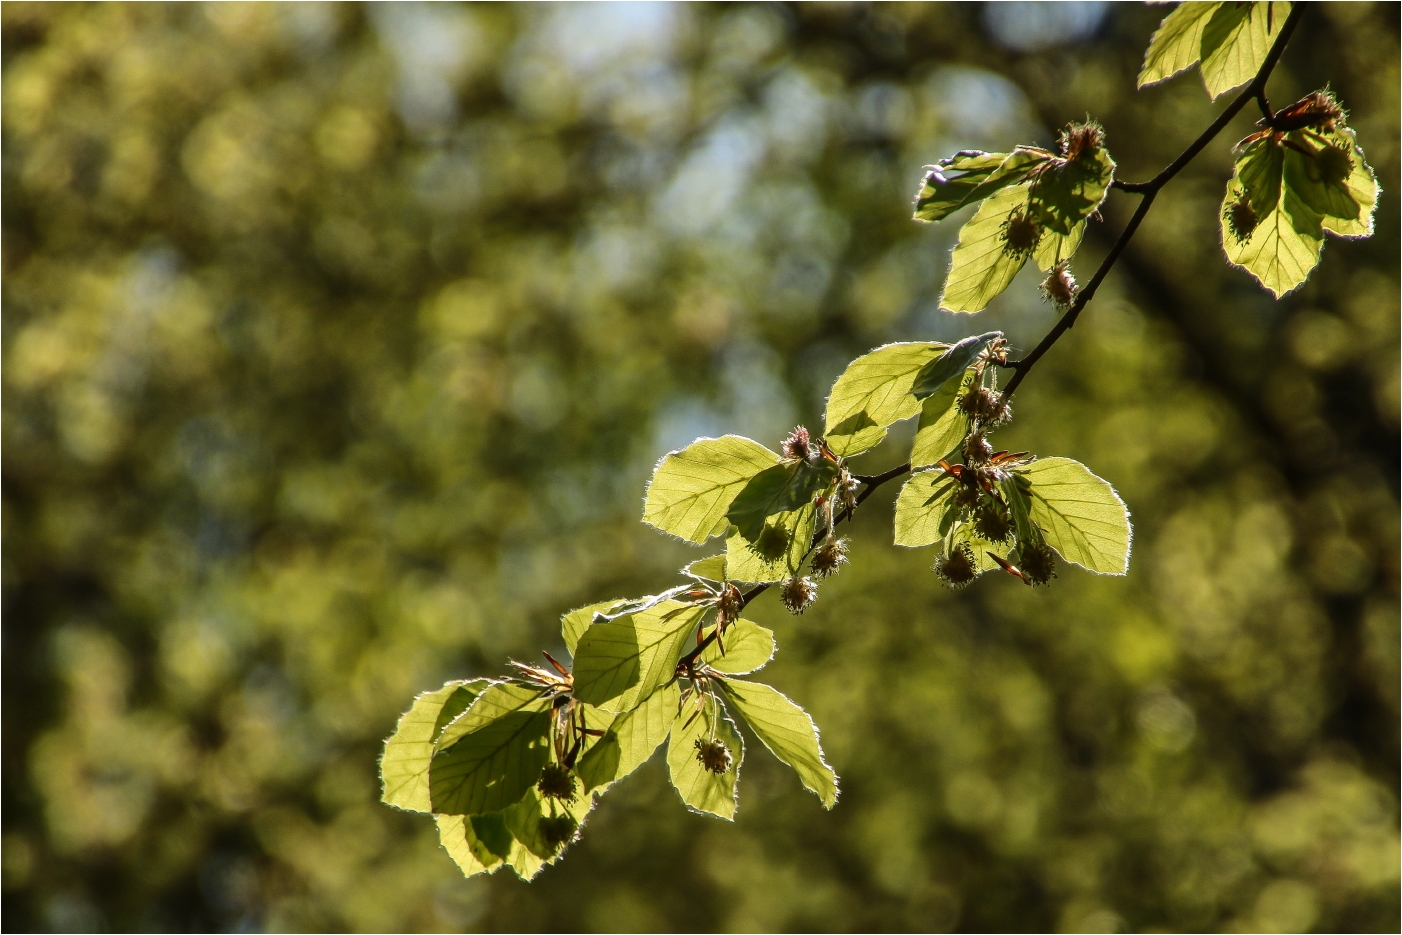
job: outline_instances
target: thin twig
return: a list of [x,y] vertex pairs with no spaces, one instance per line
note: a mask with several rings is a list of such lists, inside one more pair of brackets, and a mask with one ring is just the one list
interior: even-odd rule
[[1003,391],[1004,398],[1010,397],[1033,367],[1061,336],[1072,327],[1136,232],[1160,190],[1197,156],[1227,126],[1240,110],[1253,100],[1257,100],[1268,120],[1273,119],[1263,89],[1304,11],[1305,3],[1295,3],[1273,45],[1253,80],[1189,147],[1151,180],[1137,183],[1114,181],[1111,186],[1125,192],[1141,194],[1143,199],[1127,225],[1086,286],[1080,291],[1071,307],[1033,350],[1021,359],[1009,364],[1016,372]]

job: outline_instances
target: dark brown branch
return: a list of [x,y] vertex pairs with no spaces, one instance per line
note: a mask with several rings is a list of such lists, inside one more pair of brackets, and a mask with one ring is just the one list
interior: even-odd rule
[[1085,287],[1079,292],[1073,304],[1036,347],[1023,358],[1009,364],[1017,371],[1004,390],[1004,397],[1010,397],[1033,367],[1067,330],[1073,327],[1082,310],[1090,301],[1138,229],[1159,191],[1211,143],[1241,110],[1253,100],[1257,100],[1269,121],[1273,117],[1265,97],[1264,88],[1288,41],[1304,12],[1305,3],[1295,3],[1278,36],[1253,80],[1188,148],[1151,180],[1139,183],[1114,181],[1111,186],[1125,192],[1141,194],[1143,199],[1123,231]]

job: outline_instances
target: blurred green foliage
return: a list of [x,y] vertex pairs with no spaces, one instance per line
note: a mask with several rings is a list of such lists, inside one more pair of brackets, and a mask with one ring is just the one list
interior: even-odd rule
[[[184,929],[871,930],[1397,930],[1398,918],[1398,12],[1395,4],[1322,4],[1312,9],[1269,86],[1276,106],[1331,82],[1384,188],[1373,240],[1332,245],[1307,285],[1278,304],[1222,259],[1216,223],[1239,121],[1162,194],[1114,277],[1018,395],[1018,417],[999,443],[1083,460],[1117,487],[1135,515],[1137,547],[1127,580],[1064,571],[1055,587],[1033,591],[998,577],[951,595],[929,571],[929,554],[890,545],[891,489],[879,492],[853,526],[853,560],[800,619],[766,596],[752,610],[784,647],[765,677],[814,713],[844,794],[830,814],[777,762],[753,755],[734,826],[682,810],[658,757],[603,801],[569,858],[528,886],[506,876],[462,880],[428,821],[378,804],[379,744],[415,693],[559,646],[559,614],[587,602],[655,590],[700,553],[639,524],[644,481],[658,456],[700,434],[745,433],[772,446],[796,420],[815,426],[830,382],[850,358],[890,339],[950,340],[996,327],[1027,348],[1055,321],[1029,270],[977,320],[935,310],[954,230],[908,220],[920,166],[962,148],[1052,143],[1056,126],[1093,115],[1126,179],[1145,178],[1173,158],[1216,112],[1193,75],[1137,92],[1134,79],[1163,8],[1101,4],[499,6],[6,3],[3,8],[4,534],[3,924],[10,930]],[[1135,200],[1113,193],[1075,265],[1090,270]]]

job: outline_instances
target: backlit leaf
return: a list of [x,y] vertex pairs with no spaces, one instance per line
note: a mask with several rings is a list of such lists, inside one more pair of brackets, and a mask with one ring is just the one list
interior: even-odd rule
[[500,810],[514,804],[538,778],[548,757],[549,701],[535,688],[511,683],[492,683],[463,714],[448,725],[440,739],[429,770],[431,805],[435,813],[476,815]]
[[508,858],[508,862],[521,878],[529,881],[543,866],[556,861],[585,822],[595,803],[595,795],[585,792],[577,793],[573,801],[543,798],[536,789],[530,789],[520,802],[505,812],[505,823],[513,839],[528,852],[535,861],[514,851]]
[[1203,31],[1221,3],[1205,2],[1185,2],[1177,6],[1163,21],[1151,40],[1137,84],[1140,88],[1161,82],[1198,63],[1200,56]]
[[628,602],[624,599],[600,602],[582,607],[563,615],[561,622],[562,638],[570,652],[574,653],[580,638],[588,627],[593,624],[596,613],[610,614],[616,609],[620,609]]
[[737,620],[726,632],[723,641],[724,653],[720,642],[713,642],[702,654],[701,659],[717,671],[734,675],[746,674],[760,669],[771,660],[776,650],[776,644],[773,631],[747,620]]
[[1005,290],[1021,269],[1030,255],[1010,252],[1006,244],[1005,227],[1013,210],[1027,206],[1029,192],[1028,182],[1002,189],[984,201],[977,212],[961,229],[958,242],[951,256],[950,267],[939,305],[942,309],[952,312],[974,313],[983,310],[991,300]]
[[674,676],[675,665],[707,607],[668,600],[642,611],[589,627],[579,642],[574,661],[574,697],[617,714],[633,708]]
[[779,456],[757,442],[739,436],[727,435],[720,438],[702,438],[681,450],[669,453],[657,465],[647,491],[643,518],[648,524],[692,542],[700,543],[726,529],[725,515],[733,500],[755,475],[779,462]]
[[941,220],[960,208],[981,200],[1007,186],[1024,180],[1032,169],[1053,157],[1051,153],[1036,148],[1020,146],[1011,153],[987,153],[975,151],[963,151],[932,166],[927,166],[916,201],[915,220],[931,222]]
[[960,395],[968,390],[974,377],[973,370],[967,370],[960,381],[950,381],[940,390],[924,400],[910,458],[913,468],[934,464],[945,458],[959,446],[971,428],[969,417],[956,406]]
[[[1229,261],[1251,273],[1274,296],[1279,297],[1302,284],[1318,262],[1323,243],[1323,231],[1320,214],[1303,202],[1292,187],[1283,183],[1285,156],[1282,148],[1267,141],[1260,141],[1248,147],[1237,161],[1235,177],[1229,182],[1222,210],[1221,226],[1223,247]],[[1234,205],[1245,199],[1255,214],[1255,225],[1249,232],[1237,230],[1232,220]]]
[[683,571],[686,575],[713,582],[722,582],[726,580],[725,554],[719,554],[690,563]]
[[1326,154],[1317,140],[1307,140],[1308,147],[1322,154],[1312,159],[1293,149],[1285,150],[1284,180],[1308,207],[1322,216],[1321,225],[1323,229],[1341,237],[1351,239],[1371,236],[1378,193],[1376,177],[1356,142],[1353,131],[1341,126],[1332,132],[1319,134],[1338,154],[1345,154],[1350,163],[1348,174],[1344,179],[1332,179],[1327,176],[1322,157]]
[[735,498],[727,514],[728,520],[748,542],[759,544],[769,519],[777,515],[800,510],[814,501],[815,497],[831,486],[837,477],[838,466],[824,457],[816,461],[786,460],[755,475]]
[[605,735],[592,745],[580,759],[577,771],[587,791],[604,787],[625,777],[646,761],[666,738],[677,713],[680,692],[675,682],[659,689],[638,705],[614,719]]
[[752,542],[733,529],[727,540],[726,569],[730,580],[757,583],[777,581],[796,573],[799,569],[811,543],[816,523],[816,507],[811,503],[800,509],[770,516],[757,540]]
[[401,809],[423,812],[431,811],[428,773],[436,739],[448,722],[465,710],[490,683],[486,678],[477,680],[449,682],[440,689],[418,695],[411,707],[399,720],[394,734],[386,740],[380,764],[383,802]]
[[779,759],[794,769],[804,786],[817,795],[826,808],[832,808],[838,796],[838,781],[835,773],[825,760],[815,724],[804,710],[771,686],[739,680],[724,680],[721,685],[729,702],[769,750]]
[[1200,71],[1209,94],[1213,99],[1252,80],[1261,67],[1291,8],[1290,2],[1220,3],[1202,30]]
[[950,496],[957,488],[957,482],[941,469],[933,469],[913,474],[905,483],[896,501],[894,535],[895,544],[910,547],[926,546],[939,541],[944,535],[940,528]]
[[925,365],[912,383],[911,393],[917,399],[922,400],[941,391],[951,384],[956,385],[966,370],[993,341],[1003,336],[1001,332],[990,332],[964,338],[948,348],[945,352]]
[[503,858],[493,853],[478,838],[468,817],[461,815],[435,815],[441,844],[466,878],[482,873],[493,873],[502,866]]
[[[694,811],[712,814],[732,821],[737,807],[737,784],[744,753],[743,740],[717,701],[710,697],[698,714],[691,704],[686,704],[672,729],[667,756],[670,779],[685,804]],[[709,771],[698,757],[697,742],[707,743],[713,740],[723,743],[731,753],[730,766],[720,774]]]
[[1083,464],[1067,458],[1043,458],[1016,472],[1030,480],[1031,519],[1043,530],[1046,542],[1066,560],[1101,574],[1121,575],[1127,573],[1132,535],[1128,509],[1109,483],[1091,473]]
[[849,457],[872,448],[884,438],[890,425],[916,414],[920,407],[920,402],[910,395],[911,387],[922,367],[948,349],[948,345],[932,342],[890,343],[853,360],[834,384],[827,402],[825,422],[825,437],[833,452],[840,456]]

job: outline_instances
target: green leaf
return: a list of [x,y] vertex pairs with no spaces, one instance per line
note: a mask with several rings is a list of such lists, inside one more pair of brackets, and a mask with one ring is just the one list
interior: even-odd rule
[[1031,519],[1032,503],[1027,487],[1028,481],[1026,477],[1021,475],[1015,475],[1000,482],[999,487],[1013,520],[1015,533],[1019,542],[1034,542],[1042,538],[1039,531]]
[[725,555],[722,553],[692,562],[683,569],[683,573],[692,577],[713,582],[722,582],[726,581]]
[[[672,728],[667,757],[670,779],[685,804],[694,811],[712,814],[731,821],[737,808],[737,781],[744,754],[743,740],[715,698],[708,698],[699,713],[688,703]],[[706,769],[698,757],[697,742],[713,740],[723,742],[731,752],[731,764],[723,773],[715,774]]]
[[947,382],[942,389],[924,400],[910,459],[912,467],[920,467],[937,463],[958,448],[971,429],[970,418],[956,406],[960,394],[967,392],[974,378],[973,370],[966,370],[961,380]]
[[474,849],[479,859],[489,863],[494,860],[509,860],[516,842],[507,825],[506,816],[511,809],[480,815],[466,816],[465,833],[469,832],[475,840]]
[[[1053,261],[1041,268],[1048,269],[1057,262],[1070,257],[1079,244],[1081,223],[1097,210],[1107,196],[1117,165],[1102,145],[1084,149],[1076,159],[1058,159],[1039,174],[1031,186],[1031,204],[1037,220],[1043,227],[1043,243],[1038,244],[1038,258]],[[1060,244],[1042,257],[1043,249],[1052,242]],[[1062,240],[1055,241],[1046,236],[1051,233],[1062,235]]]
[[441,843],[466,878],[482,873],[494,873],[502,864],[502,858],[492,853],[477,837],[470,820],[464,815],[434,815]]
[[824,457],[816,461],[786,460],[755,475],[734,499],[727,516],[741,536],[752,543],[759,543],[769,518],[802,509],[833,484],[838,474],[838,466]]
[[643,518],[646,523],[691,542],[700,543],[726,529],[725,516],[733,500],[755,475],[779,462],[780,457],[757,442],[738,436],[728,435],[721,438],[702,438],[681,450],[667,454],[657,465],[647,491]]
[[[1321,216],[1303,201],[1292,186],[1284,184],[1285,151],[1268,141],[1261,141],[1247,147],[1237,162],[1235,175],[1228,185],[1223,204],[1221,224],[1223,246],[1229,262],[1248,271],[1276,298],[1303,284],[1318,262],[1323,243]],[[1243,200],[1249,203],[1256,216],[1255,225],[1244,238],[1232,226],[1233,205]]]
[[876,446],[887,434],[887,426],[918,413],[920,405],[910,394],[911,387],[922,367],[945,351],[949,345],[933,342],[892,343],[876,349],[852,361],[834,384],[827,402],[825,421],[825,437],[832,451],[840,456],[850,457]]
[[939,304],[942,309],[952,312],[974,313],[983,310],[992,299],[1004,291],[1022,268],[1030,254],[1011,253],[1007,248],[1004,227],[1013,211],[1028,205],[1029,183],[1022,183],[1002,189],[984,201],[977,212],[961,229],[958,242],[951,256],[951,264]]
[[771,686],[752,682],[724,680],[721,684],[730,703],[769,750],[780,760],[795,770],[804,786],[817,795],[827,809],[832,809],[838,797],[838,778],[824,758],[815,724],[804,710]]
[[469,706],[490,682],[486,678],[477,680],[448,682],[441,689],[417,695],[411,707],[399,720],[394,734],[386,740],[380,764],[382,787],[382,801],[397,808],[421,812],[431,812],[428,773],[436,739],[448,723]]
[[621,609],[630,602],[626,599],[600,602],[573,610],[563,616],[561,622],[562,637],[568,649],[573,654],[580,638],[588,627],[593,625],[595,614],[611,614],[616,610]]
[[429,771],[431,806],[435,813],[476,815],[497,811],[515,803],[538,778],[549,755],[550,702],[538,689],[511,683],[498,683],[490,685],[463,714],[449,724],[440,738]]
[[1291,8],[1290,2],[1253,2],[1249,3],[1220,3],[1202,30],[1200,70],[1208,92],[1213,99],[1252,80],[1261,67]]
[[777,649],[773,631],[747,620],[737,620],[726,632],[723,640],[724,653],[719,642],[714,642],[702,652],[701,660],[720,672],[733,675],[747,674],[761,668],[771,660]]
[[1052,158],[1053,154],[1044,150],[1020,146],[1011,153],[987,153],[976,151],[962,151],[936,165],[925,167],[926,173],[916,200],[914,219],[929,222],[938,221],[959,209],[988,197],[1004,187],[1023,181],[1032,169]]
[[658,746],[665,740],[677,715],[680,691],[674,682],[660,688],[634,708],[618,716],[603,737],[590,747],[580,759],[577,770],[586,790],[595,790],[621,780],[649,759]]
[[1031,482],[1031,519],[1043,530],[1046,542],[1066,560],[1096,573],[1118,575],[1127,574],[1132,532],[1127,508],[1109,483],[1091,473],[1083,464],[1067,458],[1044,458],[1016,472]]
[[916,399],[922,400],[939,392],[952,382],[955,386],[966,370],[993,341],[1003,336],[1002,332],[991,332],[980,335],[966,337],[951,346],[942,354],[924,366],[913,382],[911,392]]
[[730,580],[757,583],[778,581],[797,573],[808,550],[816,526],[816,507],[811,503],[800,509],[770,516],[757,541],[751,542],[733,528],[727,540],[726,567]]
[[[1310,209],[1322,216],[1321,226],[1327,231],[1349,239],[1371,236],[1378,191],[1376,178],[1351,130],[1339,126],[1334,132],[1318,134],[1318,139],[1303,139],[1298,141],[1307,148],[1316,149],[1321,155],[1311,158],[1293,149],[1284,152],[1284,180]],[[1347,154],[1352,163],[1344,179],[1329,178],[1322,157],[1329,155],[1319,143],[1320,138],[1337,153]]]
[[1203,2],[1185,2],[1176,7],[1163,21],[1151,40],[1137,84],[1141,88],[1161,82],[1195,65],[1199,62],[1203,31],[1221,3]]
[[620,714],[633,708],[674,677],[676,662],[708,607],[667,600],[645,610],[591,626],[580,640],[574,660],[574,698]]
[[938,468],[913,474],[904,484],[896,501],[894,542],[899,546],[916,547],[930,545],[940,540],[946,534],[941,531],[941,523],[952,494],[957,487],[957,482]]
[[505,812],[505,823],[513,839],[529,853],[534,861],[514,852],[507,859],[521,878],[529,880],[545,865],[555,862],[584,823],[595,804],[595,796],[589,793],[579,794],[571,801],[545,799],[533,788],[521,801]]

